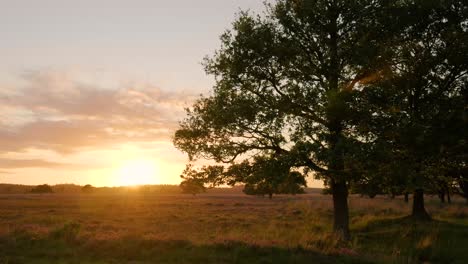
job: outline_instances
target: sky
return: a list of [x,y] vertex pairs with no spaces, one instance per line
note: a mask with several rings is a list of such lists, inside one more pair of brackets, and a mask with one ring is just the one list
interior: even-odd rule
[[184,107],[188,106],[201,94],[208,94],[213,84],[213,79],[204,73],[201,62],[204,57],[213,53],[220,45],[219,37],[231,24],[240,10],[263,11],[263,0],[79,0],[0,0],[0,182],[24,184],[58,184],[62,183],[91,184],[97,186],[115,186],[135,183],[162,184],[179,184],[180,175],[188,160],[185,155],[173,147],[171,138],[184,114]]

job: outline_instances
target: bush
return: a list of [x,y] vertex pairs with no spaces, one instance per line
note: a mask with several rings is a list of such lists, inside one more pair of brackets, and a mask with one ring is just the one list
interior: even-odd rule
[[88,184],[84,186],[83,186],[81,190],[84,193],[90,193],[94,192],[95,187],[91,186],[93,185]]
[[41,184],[43,185],[39,185],[35,187],[30,191],[33,193],[53,193],[52,187],[47,184]]

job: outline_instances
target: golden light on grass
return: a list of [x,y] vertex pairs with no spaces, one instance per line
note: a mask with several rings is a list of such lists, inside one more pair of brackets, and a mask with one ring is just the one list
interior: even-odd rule
[[155,161],[148,159],[139,159],[133,160],[124,161],[116,171],[115,176],[115,185],[120,186],[133,186],[149,184],[158,184],[159,182],[158,167]]

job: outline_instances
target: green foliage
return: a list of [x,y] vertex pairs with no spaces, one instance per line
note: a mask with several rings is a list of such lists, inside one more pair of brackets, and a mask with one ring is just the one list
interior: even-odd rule
[[38,194],[47,193],[52,193],[54,192],[51,187],[51,186],[47,184],[43,184],[41,185],[35,186],[35,187],[31,189],[31,193],[40,193]]
[[[222,37],[222,46],[212,58],[207,58],[205,64],[207,73],[214,75],[218,80],[212,96],[199,99],[187,112],[188,116],[182,123],[175,135],[174,144],[193,158],[201,157],[227,163],[242,161],[247,156],[275,158],[277,154],[288,155],[289,167],[306,167],[319,173],[322,177],[339,179],[346,175],[342,168],[328,168],[343,158],[336,157],[355,144],[349,125],[349,103],[353,96],[348,88],[357,77],[380,71],[377,53],[380,44],[373,39],[382,37],[382,32],[374,32],[369,28],[379,17],[376,13],[385,12],[378,2],[369,4],[365,1],[337,1],[326,3],[307,1],[280,1],[268,9],[270,15],[264,18],[256,17],[242,12],[233,25],[233,31],[227,31]],[[331,34],[340,39],[330,39]]]
[[461,173],[456,176],[457,180],[459,191],[460,194],[468,200],[468,177],[467,173],[468,171],[465,167],[465,170],[461,172]]
[[204,181],[200,180],[202,179],[192,178],[187,178],[181,182],[179,186],[181,189],[183,193],[185,193],[195,195],[204,192],[206,192],[206,188],[204,185]]
[[304,188],[308,186],[302,174],[296,171],[292,171],[294,172],[289,172],[285,179],[281,182],[278,189],[279,189],[279,193],[286,194],[292,194],[292,195],[305,193]]
[[[348,185],[371,196],[380,191],[394,195],[411,190],[427,189],[450,172],[444,168],[466,168],[467,115],[468,9],[466,1],[456,0],[412,1],[337,1],[279,0],[268,6],[265,16],[255,16],[248,12],[241,12],[231,28],[221,36],[221,48],[205,61],[205,71],[215,77],[216,84],[210,96],[200,98],[187,112],[187,117],[181,124],[174,137],[175,146],[188,154],[191,161],[199,158],[213,160],[224,165],[215,165],[216,173],[204,178],[211,184],[245,182],[248,192],[273,192],[291,171],[303,171],[303,177],[312,174],[325,181],[335,199],[335,228],[347,231],[347,203]],[[273,175],[266,163],[281,164],[281,169]],[[211,171],[207,166],[200,173]]]
[[[354,124],[355,89],[385,75],[388,71],[387,48],[393,37],[393,23],[386,18],[393,7],[389,1],[356,1],[340,0],[336,1],[278,0],[275,4],[267,5],[266,16],[257,16],[242,11],[230,29],[221,36],[221,48],[211,57],[205,59],[206,72],[214,76],[217,81],[212,95],[200,98],[187,112],[188,117],[182,122],[174,137],[175,146],[188,154],[191,160],[200,158],[213,160],[228,167],[214,179],[217,184],[240,180],[252,189],[272,190],[293,171],[304,171],[303,176],[312,174],[330,184],[332,194],[340,196],[337,209],[341,211],[334,227],[347,231],[347,183],[355,177],[346,163],[352,163],[363,144]],[[274,164],[279,159],[284,170],[269,174],[271,166],[264,166],[260,159],[271,160]],[[246,174],[234,175],[229,173],[238,166],[249,167]],[[253,178],[261,178],[248,183]]]
[[238,182],[245,183],[244,189],[244,193],[251,195],[267,195],[271,198],[273,194],[295,194],[304,192],[303,187],[306,187],[306,182],[303,174],[296,171],[291,171],[287,164],[280,157],[274,158],[256,157],[253,162],[254,164],[244,161],[243,163],[230,167],[224,175],[231,175],[232,176],[230,183],[234,184]]
[[390,47],[392,60],[390,67],[391,75],[370,86],[370,89],[363,89],[358,98],[359,111],[362,124],[359,129],[363,136],[370,138],[369,157],[361,164],[368,172],[365,178],[374,178],[366,181],[379,182],[383,190],[399,193],[403,191],[422,189],[431,192],[440,192],[441,187],[449,189],[454,180],[460,176],[460,171],[467,166],[466,162],[468,126],[467,114],[468,74],[468,6],[466,1],[409,1],[405,7],[412,17],[400,16],[395,22],[402,29],[398,31],[399,44]]
[[296,172],[290,172],[288,176],[281,182],[275,184],[272,180],[270,182],[268,178],[258,179],[254,182],[252,181],[245,184],[243,191],[245,194],[252,195],[260,195],[262,196],[267,195],[271,198],[273,194],[293,194],[291,195],[301,194],[305,193],[304,188],[306,184],[304,177],[300,173]]

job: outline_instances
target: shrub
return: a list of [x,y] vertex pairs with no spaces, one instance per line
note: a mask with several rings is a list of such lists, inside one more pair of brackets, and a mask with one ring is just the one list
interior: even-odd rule
[[88,184],[84,186],[81,189],[82,192],[85,193],[90,193],[94,192],[95,187],[91,186],[93,185]]
[[30,191],[33,193],[53,193],[53,191],[50,185],[46,184],[41,184],[43,185],[39,185],[35,187]]

